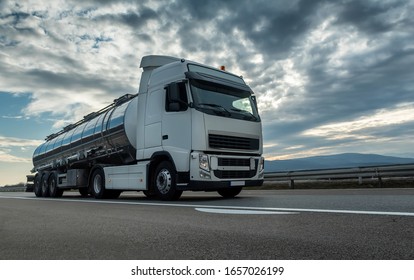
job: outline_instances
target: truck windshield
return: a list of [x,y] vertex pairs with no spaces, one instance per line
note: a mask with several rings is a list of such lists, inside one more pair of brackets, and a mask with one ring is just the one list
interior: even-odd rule
[[193,101],[194,102],[193,106],[198,110],[208,114],[217,115],[232,118],[258,122],[260,120],[256,106],[251,96],[251,92],[229,86],[227,86],[206,81],[191,79],[190,82]]

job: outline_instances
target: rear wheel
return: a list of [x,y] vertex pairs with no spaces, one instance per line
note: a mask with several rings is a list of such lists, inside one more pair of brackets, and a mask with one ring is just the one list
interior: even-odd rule
[[94,197],[94,198],[99,199],[105,198],[106,191],[105,188],[105,178],[104,173],[102,169],[96,169],[93,173],[91,182],[91,186],[92,194]]
[[49,173],[45,173],[42,175],[41,184],[41,196],[44,197],[48,197],[50,196],[49,185],[48,181]]
[[218,190],[218,192],[222,197],[227,198],[232,198],[236,196],[241,192],[242,188],[240,187],[236,188],[231,188]]
[[54,172],[52,173],[51,173],[48,180],[48,184],[50,197],[61,197],[63,193],[63,190],[59,188],[58,189],[57,182],[57,174],[58,173]]
[[41,178],[41,174],[38,173],[35,177],[34,180],[34,193],[36,197],[41,197],[42,195]]
[[176,189],[176,174],[175,169],[171,163],[166,160],[158,165],[155,171],[154,182],[154,189],[158,197],[162,200],[178,200],[183,192]]

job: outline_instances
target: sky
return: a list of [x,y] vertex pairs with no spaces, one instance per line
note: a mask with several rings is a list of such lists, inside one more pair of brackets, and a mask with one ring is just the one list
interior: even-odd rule
[[310,156],[344,153],[371,153],[414,158],[414,1],[406,0],[357,1],[353,0],[332,1],[302,0],[270,1],[220,0],[200,1],[151,1],[37,0],[20,1],[0,0],[0,186],[24,181],[32,166],[31,157],[34,150],[48,135],[111,103],[114,99],[124,94],[137,92],[141,71],[139,64],[142,56],[153,54],[174,56],[215,66],[225,65],[228,71],[243,76],[257,96],[263,125],[264,155],[267,160],[298,158]]

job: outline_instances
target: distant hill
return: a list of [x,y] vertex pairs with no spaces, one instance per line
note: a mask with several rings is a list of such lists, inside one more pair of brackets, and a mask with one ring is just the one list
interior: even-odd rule
[[355,167],[364,166],[390,165],[395,164],[401,164],[414,163],[414,158],[403,158],[399,157],[385,156],[374,154],[344,153],[346,154],[342,154],[323,156],[318,156],[285,160],[265,161],[265,172],[289,171],[300,170],[326,169],[335,168]]

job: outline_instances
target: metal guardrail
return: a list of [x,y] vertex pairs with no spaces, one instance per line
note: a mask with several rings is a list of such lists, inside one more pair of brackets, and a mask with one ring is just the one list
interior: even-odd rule
[[4,186],[5,187],[0,187],[0,192],[22,192],[26,191],[26,186],[20,186],[16,187]]
[[383,178],[402,177],[409,177],[414,176],[414,164],[400,164],[398,165],[393,165],[371,166],[364,167],[344,168],[330,169],[308,170],[289,171],[265,173],[265,181],[288,181],[291,188],[294,188],[294,180],[330,180],[353,179],[358,179],[360,185],[362,182],[363,178],[378,179],[380,186]]

